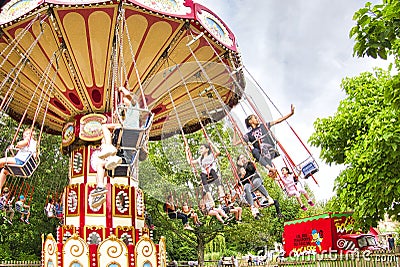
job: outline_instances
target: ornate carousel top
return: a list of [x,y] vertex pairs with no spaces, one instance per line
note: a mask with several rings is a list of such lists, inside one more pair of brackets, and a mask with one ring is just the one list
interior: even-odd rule
[[199,121],[205,122],[222,118],[227,111],[239,101],[243,84],[243,74],[240,70],[241,63],[234,35],[225,24],[209,9],[190,0],[157,0],[101,1],[11,0],[3,6],[0,15],[1,36],[0,43],[0,73],[1,77],[0,91],[1,109],[16,119],[32,121],[36,117],[44,122],[44,131],[60,134],[65,124],[85,114],[113,112],[118,96],[114,93],[117,86],[125,86],[139,96],[141,106],[148,107],[154,114],[154,120],[150,133],[150,139],[159,139],[164,134],[170,135],[182,128],[188,132],[197,130]]

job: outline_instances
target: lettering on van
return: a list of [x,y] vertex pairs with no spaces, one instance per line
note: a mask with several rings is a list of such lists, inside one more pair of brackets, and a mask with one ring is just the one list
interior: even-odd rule
[[355,221],[354,218],[350,217],[342,217],[340,218],[336,218],[334,219],[334,223],[336,230],[337,233],[346,234],[360,234],[361,232],[361,230],[360,229],[356,230],[354,230],[354,225]]

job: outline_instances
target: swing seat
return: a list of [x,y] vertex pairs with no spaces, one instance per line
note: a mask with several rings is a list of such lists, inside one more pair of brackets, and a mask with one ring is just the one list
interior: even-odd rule
[[22,206],[18,203],[16,201],[15,206],[15,210],[20,213],[22,213],[22,212],[21,209],[22,211]]
[[314,160],[312,160],[304,165],[301,170],[302,170],[303,175],[305,179],[309,178],[310,176],[319,171],[318,166]]
[[6,164],[5,167],[8,172],[13,176],[22,177],[26,178],[31,176],[37,168],[39,164],[39,159],[36,159],[31,153],[23,165],[13,164]]
[[[133,177],[136,167],[138,160],[142,160],[142,152],[140,152],[145,140],[147,139],[147,135],[153,119],[153,115],[150,111],[142,109],[138,109],[140,112],[140,119],[139,128],[122,127],[114,130],[113,137],[113,145],[117,147],[119,151],[117,155],[122,157],[124,163],[120,164],[116,169],[107,171],[110,177]],[[137,156],[139,153],[139,157]]]
[[215,178],[211,176],[207,177],[207,184],[209,184],[219,179],[219,177]]
[[[136,161],[136,153],[134,154],[129,162],[127,162],[126,158],[124,155],[125,153],[124,154],[120,153],[119,156],[121,156],[123,160],[121,164],[114,169],[112,170],[108,170],[108,176],[113,178],[116,177],[132,177],[134,168],[134,165]],[[124,152],[124,151],[119,150],[121,151],[119,152]]]

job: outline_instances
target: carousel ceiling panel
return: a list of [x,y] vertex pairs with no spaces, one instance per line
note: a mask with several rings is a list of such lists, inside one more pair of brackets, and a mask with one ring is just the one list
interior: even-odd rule
[[[184,21],[170,18],[153,16],[129,9],[129,6],[126,13],[127,15],[127,31],[131,37],[127,41],[127,33],[124,37],[124,46],[126,46],[124,56],[125,64],[129,70],[129,81],[128,83],[130,88],[138,88],[138,84],[136,70],[132,59],[134,55],[137,64],[136,68],[142,80],[151,72],[159,59],[171,43],[176,35],[180,32],[181,27],[184,25]],[[133,48],[131,52],[128,48],[128,43],[131,43]]]
[[151,26],[140,50],[139,53],[138,60],[137,58],[138,69],[146,71],[149,67],[153,65],[152,63],[155,59],[154,55],[159,55],[164,52],[162,48],[166,47],[166,42],[170,37],[172,32],[171,25],[165,22],[157,22]]
[[[46,93],[51,95],[49,109],[46,121],[47,131],[55,133],[61,132],[63,124],[82,114],[111,112],[112,106],[113,86],[124,84],[135,93],[140,94],[139,81],[143,86],[147,105],[155,114],[155,121],[150,134],[153,140],[160,138],[161,128],[165,127],[169,133],[173,133],[179,126],[176,121],[172,121],[170,114],[174,109],[169,93],[170,91],[186,130],[195,129],[200,121],[207,121],[208,110],[220,102],[225,102],[230,107],[236,103],[235,96],[231,92],[235,87],[229,72],[226,68],[235,69],[241,64],[234,36],[215,14],[190,0],[175,0],[171,1],[159,0],[129,0],[125,2],[100,2],[88,0],[72,7],[70,0],[63,1],[49,0],[33,3],[33,0],[11,0],[21,4],[26,1],[32,4],[31,12],[17,17],[12,15],[14,6],[3,9],[0,15],[1,30],[3,34],[0,38],[1,59],[7,58],[0,68],[3,77],[17,68],[21,58],[27,57],[28,61],[17,78],[14,73],[9,77],[18,81],[18,89],[15,94],[16,99],[10,103],[10,113],[16,118],[21,118],[36,87],[41,91],[47,90],[45,85],[38,85],[43,77],[49,79],[54,76],[54,91]],[[8,45],[17,42],[16,48],[8,55],[4,51]],[[28,119],[33,119],[35,108],[29,108],[27,113]],[[201,95],[206,95],[208,100],[214,103],[205,104]],[[9,88],[0,88],[0,95],[4,96]],[[36,96],[32,101],[32,105],[37,105],[40,100]],[[200,118],[194,118],[196,113],[193,108],[198,109]],[[219,92],[209,93],[211,87]],[[23,35],[20,41],[16,39],[19,34]],[[203,68],[208,75],[201,74]],[[33,44],[32,53],[28,52]],[[195,106],[189,105],[194,100]],[[218,117],[224,116],[220,111]],[[164,125],[167,120],[169,125]],[[239,79],[243,77],[241,72]]]
[[[16,97],[13,102],[13,106],[9,108],[9,110],[15,118],[21,120],[24,113],[27,111],[27,114],[35,114],[37,109],[37,100],[28,105],[30,99],[27,99],[25,94],[17,91],[14,97]],[[64,120],[62,117],[56,115],[49,111],[46,115],[46,120],[47,118],[46,125],[48,126],[50,125],[56,128],[62,127]],[[43,109],[41,109],[37,116],[36,123],[37,125],[41,125],[43,120]],[[33,117],[29,117],[23,120],[32,121]]]
[[94,12],[89,18],[89,25],[90,41],[90,45],[92,52],[93,57],[92,59],[93,69],[94,67],[95,85],[98,87],[103,87],[105,83],[105,79],[107,67],[108,60],[107,59],[107,52],[109,49],[109,44],[106,42],[102,42],[102,40],[108,40],[110,34],[111,24],[111,20],[105,13],[101,12]]
[[133,57],[132,52],[137,51],[147,31],[148,26],[148,22],[146,18],[139,14],[133,14],[126,19],[127,28],[129,32],[129,40],[128,38],[128,34],[123,34],[123,44],[127,45],[131,44],[132,48],[131,52],[130,47],[126,47],[123,51],[124,58],[126,66],[132,66],[133,61]]
[[[217,100],[210,98],[199,97],[192,99],[192,101],[181,102],[175,109],[170,110],[166,115],[165,119],[162,123],[155,125],[155,133],[163,138],[166,138],[178,132],[181,127],[187,132],[192,132],[193,129],[198,129],[201,127],[200,122],[204,124],[220,120],[224,113],[226,108],[226,112],[229,112],[230,108],[226,106]],[[193,110],[199,111],[193,114]]]
[[64,17],[63,24],[65,31],[66,40],[70,47],[70,53],[77,63],[78,68],[85,84],[89,87],[93,87],[93,80],[91,70],[91,65],[88,42],[89,42],[86,29],[86,22],[84,17],[79,14],[75,13],[69,13]]
[[[216,85],[212,85],[218,93],[218,97],[215,93],[207,94],[207,97],[201,97],[200,93],[203,91],[204,86],[201,86],[197,83],[190,83],[177,87],[162,99],[157,105],[158,109],[154,118],[153,128],[159,127],[159,124],[163,124],[171,112],[175,113],[175,109],[179,112],[176,116],[180,117],[178,118],[187,116],[194,117],[198,114],[208,114],[212,110],[218,108],[227,106],[229,108],[225,103],[230,93],[230,90]],[[204,105],[207,103],[213,103],[214,108],[210,110],[210,105]],[[177,109],[181,106],[185,106],[185,108]],[[173,101],[170,101],[172,97]]]
[[116,22],[116,17],[118,5],[113,4],[90,8],[86,7],[73,9],[67,8],[55,8],[54,12],[56,16],[57,21],[60,26],[60,33],[66,45],[67,50],[65,57],[75,82],[75,91],[66,94],[70,101],[77,105],[82,105],[84,110],[75,113],[90,112],[101,112],[107,109],[107,98],[110,94],[108,86],[109,75],[111,68],[110,62],[110,57]]

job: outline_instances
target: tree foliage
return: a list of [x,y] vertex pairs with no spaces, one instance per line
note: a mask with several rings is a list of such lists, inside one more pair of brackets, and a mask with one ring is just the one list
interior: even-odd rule
[[[55,196],[61,192],[68,181],[68,160],[66,156],[61,155],[60,148],[61,137],[43,133],[40,145],[40,156],[41,162],[37,169],[31,177],[25,179],[16,177],[8,176],[6,185],[17,189],[17,192],[23,193],[26,192],[27,198],[27,202],[30,202],[31,208],[30,226],[19,221],[20,215],[16,211],[12,225],[2,221],[0,228],[0,259],[7,260],[41,260],[41,235],[51,233],[56,237],[56,227],[58,224],[58,219],[50,219],[45,216],[43,211],[48,197]],[[4,127],[0,127],[0,134],[2,138],[1,147],[1,151],[5,151],[6,147],[12,142],[17,127],[16,122],[11,119],[6,115],[2,115],[1,122]],[[22,139],[22,133],[17,137],[17,141]],[[29,197],[33,191],[32,199]],[[24,128],[29,126],[22,126]]]
[[[386,60],[389,56],[393,56],[397,70],[400,70],[400,2],[396,0],[383,0],[382,4],[373,5],[369,2],[366,3],[364,8],[360,9],[355,13],[353,19],[358,23],[350,30],[350,37],[355,38],[354,54],[360,57],[368,56],[374,58],[379,57]],[[391,80],[386,85],[385,96],[388,101],[397,108],[400,108],[400,76],[398,74],[393,76]]]
[[[182,139],[169,137],[168,141],[151,142],[149,160],[140,163],[140,187],[144,190],[146,197],[146,210],[152,216],[155,225],[154,238],[156,243],[161,235],[166,237],[168,255],[170,259],[179,260],[203,260],[206,252],[216,252],[220,254],[231,255],[245,254],[249,252],[255,253],[264,246],[273,247],[274,242],[280,242],[283,228],[283,221],[277,218],[273,207],[261,210],[263,217],[258,221],[254,220],[248,208],[244,207],[243,218],[243,223],[224,226],[214,218],[202,216],[197,207],[198,188],[200,180],[187,165]],[[18,221],[19,214],[15,214],[14,225],[0,224],[0,259],[9,260],[40,260],[41,252],[41,236],[51,233],[56,236],[57,219],[48,219],[43,212],[47,200],[50,195],[55,196],[56,192],[60,192],[68,182],[68,157],[61,155],[60,149],[61,136],[43,134],[40,146],[40,153],[41,162],[34,175],[27,179],[20,179],[9,176],[6,181],[21,186],[26,183],[35,188],[31,204],[31,225],[27,225]],[[163,209],[163,203],[167,194],[173,192],[181,204],[183,200],[189,200],[204,224],[193,231],[184,230],[181,221],[169,219]],[[224,184],[226,191],[234,180],[227,154],[228,149],[233,157],[239,153],[238,148],[231,146],[229,129],[224,128],[223,124],[217,124],[207,130],[215,144],[219,146],[223,155],[219,160]],[[286,220],[290,220],[303,216],[321,213],[321,209],[315,208],[306,212],[301,211],[296,201],[292,198],[288,199],[274,181],[270,179],[263,172],[264,183],[272,198],[280,200],[281,208]],[[0,147],[3,152],[10,143],[15,133],[16,123],[6,116],[1,120],[5,127],[0,127],[0,135],[2,139]],[[192,153],[196,158],[199,145],[206,142],[202,133],[196,133],[188,136]],[[173,153],[167,153],[169,148]]]
[[398,148],[400,144],[400,134],[399,111],[392,106],[384,97],[384,92],[387,85],[391,80],[390,74],[386,71],[378,69],[373,73],[363,73],[356,77],[344,79],[341,86],[348,97],[341,101],[335,115],[330,117],[316,120],[314,124],[315,132],[310,138],[311,144],[321,148],[321,158],[330,163],[345,164],[346,169],[340,173],[335,182],[335,187],[337,195],[336,208],[345,211],[349,209],[355,210],[354,216],[362,226],[376,225],[379,220],[383,218],[385,212],[397,217],[400,209],[394,202],[399,200],[400,192],[398,185],[399,170],[400,164],[398,160],[400,153]]
[[[260,220],[254,220],[248,207],[243,207],[243,223],[224,226],[214,218],[203,216],[198,208],[200,184],[199,169],[195,175],[186,161],[184,143],[182,137],[178,135],[158,142],[151,142],[150,147],[149,160],[142,163],[140,169],[140,186],[146,193],[146,208],[153,218],[156,229],[154,235],[156,241],[161,235],[166,236],[167,244],[167,252],[171,259],[180,260],[198,260],[202,265],[206,252],[213,253],[219,256],[224,255],[228,256],[241,254],[254,253],[265,246],[274,247],[274,242],[282,242],[283,220],[276,218],[276,213],[274,207],[266,208],[261,210],[263,215]],[[235,181],[229,156],[235,159],[240,152],[238,147],[233,147],[231,140],[231,129],[223,127],[223,123],[217,123],[206,130],[214,144],[218,146],[222,154],[219,158],[219,164],[226,193],[228,193]],[[204,224],[200,227],[196,227],[194,231],[183,230],[181,220],[170,220],[163,210],[162,206],[168,194],[173,194],[179,206],[185,201],[189,201],[198,214],[200,219]],[[274,181],[267,176],[265,172],[261,166],[259,170],[264,178],[264,184],[272,197],[279,200],[285,220],[291,220],[299,217],[321,213],[321,209],[310,210],[306,212],[300,211],[298,204],[294,198],[287,198]],[[207,142],[202,132],[186,135],[194,159],[198,156],[197,150],[201,144]],[[221,247],[221,241],[225,247],[220,251]]]

